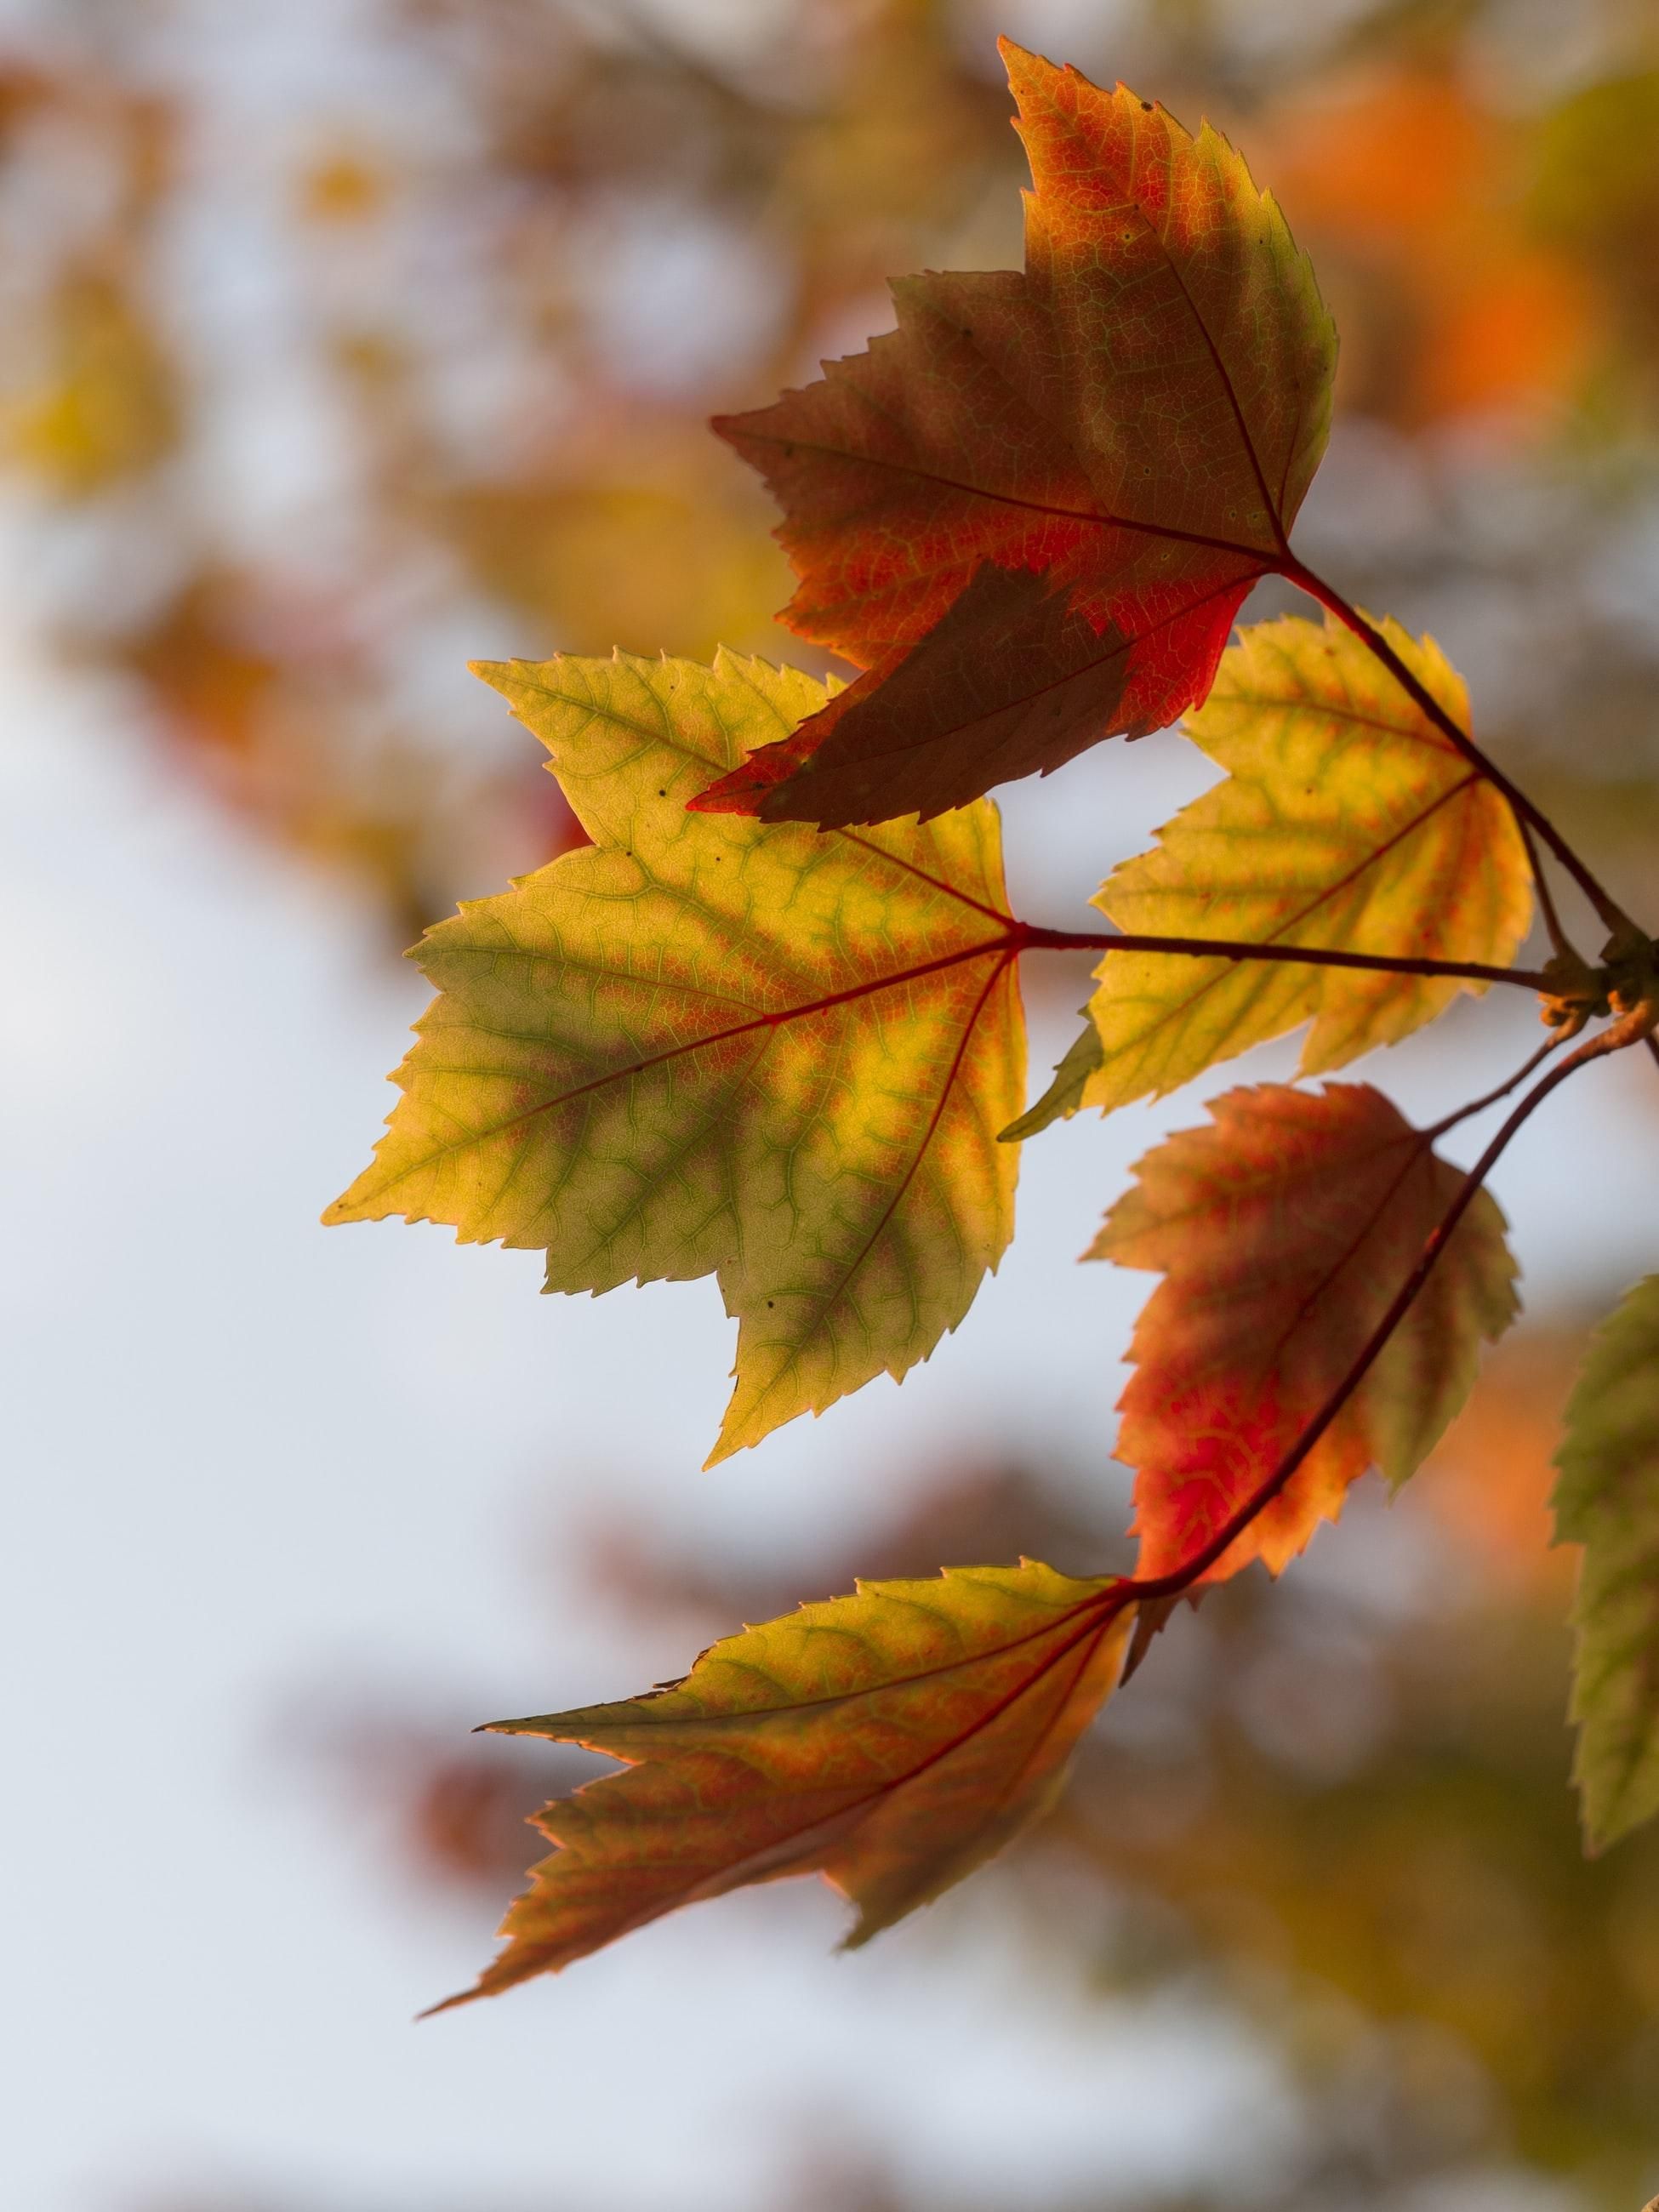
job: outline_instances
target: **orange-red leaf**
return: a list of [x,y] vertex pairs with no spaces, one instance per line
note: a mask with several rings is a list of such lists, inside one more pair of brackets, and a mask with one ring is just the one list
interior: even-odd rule
[[1119,1678],[1134,1612],[1116,1603],[1111,1580],[1075,1581],[1033,1561],[1012,1567],[950,1570],[936,1579],[862,1583],[855,1595],[811,1605],[714,1644],[681,1683],[621,1703],[493,1725],[500,1730],[580,1743],[628,1762],[628,1768],[547,1808],[536,1822],[557,1846],[503,1923],[506,1948],[466,1996],[496,1993],[539,1972],[554,1972],[678,1905],[783,1875],[820,1872],[860,1908],[848,1945],[856,1945],[964,1877],[1052,1802],[1077,1740]]
[[[1136,1370],[1121,1400],[1118,1456],[1137,1468],[1135,1530],[1142,1540],[1138,1574],[1158,1577],[1188,1562],[1263,1483],[1345,1376],[1455,1197],[1462,1176],[1370,1086],[1328,1085],[1321,1095],[1276,1085],[1235,1090],[1211,1103],[1214,1126],[1174,1134],[1138,1164],[1138,1185],[1112,1209],[1087,1256],[1164,1273],[1139,1319],[1131,1350]],[[1322,1519],[1336,1518],[1348,1486],[1374,1463],[1397,1486],[1416,1469],[1463,1402],[1473,1382],[1481,1340],[1494,1340],[1516,1314],[1515,1272],[1497,1204],[1483,1191],[1467,1211],[1416,1301],[1352,1397],[1281,1493],[1231,1547],[1206,1579],[1223,1579],[1258,1557],[1275,1573],[1304,1548]]]
[[847,653],[868,672],[776,750],[757,756],[703,795],[702,807],[836,826],[945,811],[1010,777],[1054,769],[1101,737],[1159,728],[1206,692],[1235,613],[1252,583],[1283,560],[1287,532],[1324,447],[1336,340],[1308,264],[1236,151],[1206,125],[1196,136],[1121,86],[1110,92],[1004,41],[1036,189],[1027,197],[1024,270],[915,276],[894,287],[898,329],[772,406],[716,425],[765,476],[787,511],[781,534],[802,580],[785,618],[802,635]]

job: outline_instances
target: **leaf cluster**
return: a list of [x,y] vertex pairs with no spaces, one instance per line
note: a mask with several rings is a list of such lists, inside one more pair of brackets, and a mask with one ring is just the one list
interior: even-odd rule
[[[623,1703],[498,1725],[608,1752],[625,1768],[540,1816],[555,1849],[512,1912],[483,1993],[565,1963],[679,1904],[788,1873],[822,1872],[856,1904],[859,1942],[975,1867],[1051,1801],[1079,1736],[1182,1601],[1257,1559],[1279,1573],[1370,1468],[1405,1483],[1468,1397],[1481,1350],[1514,1319],[1516,1268],[1486,1179],[1516,1131],[1580,1066],[1651,1038],[1659,1009],[1655,949],[1547,817],[1475,742],[1462,684],[1436,644],[1357,610],[1291,550],[1290,534],[1330,423],[1335,331],[1279,209],[1218,134],[1004,44],[1031,173],[1022,270],[914,277],[895,288],[897,329],[775,405],[716,425],[773,488],[800,586],[784,618],[860,671],[844,687],[722,653],[712,663],[564,658],[481,670],[538,738],[589,842],[430,931],[416,955],[436,989],[377,1155],[328,1218],[407,1217],[545,1254],[550,1291],[714,1276],[738,1328],[735,1387],[714,1458],[932,1355],[1011,1239],[1019,1147],[1059,1116],[1170,1091],[1252,1045],[1304,1028],[1300,1077],[1334,1072],[1497,983],[1536,993],[1549,1034],[1522,1070],[1420,1131],[1367,1084],[1235,1089],[1146,1157],[1085,1255],[1159,1275],[1135,1333],[1118,1449],[1135,1471],[1136,1572],[1077,1582],[1033,1562],[868,1586],[717,1643],[681,1683]],[[1563,1537],[1586,1547],[1577,1704],[1586,1828],[1598,1844],[1659,1809],[1659,1308],[1650,1283],[1609,1324],[1571,1407],[1559,1510]],[[1099,890],[1107,931],[1037,927],[1008,907],[991,787],[1181,719],[1224,777]],[[1083,946],[1101,956],[1085,1028],[1042,1099],[1025,1106],[1020,960]],[[1437,1140],[1534,1076],[1468,1171],[1444,1158]],[[1324,610],[1231,633],[1248,593],[1279,576]],[[1550,866],[1609,933],[1595,962],[1564,931]],[[1552,943],[1546,968],[1516,967],[1536,902]]]

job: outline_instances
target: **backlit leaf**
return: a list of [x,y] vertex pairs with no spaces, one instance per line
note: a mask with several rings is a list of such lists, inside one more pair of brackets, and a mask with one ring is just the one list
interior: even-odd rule
[[[1137,1186],[1114,1206],[1086,1256],[1164,1273],[1138,1322],[1130,1352],[1135,1370],[1121,1400],[1117,1456],[1137,1469],[1134,1528],[1142,1540],[1137,1574],[1158,1577],[1185,1565],[1260,1487],[1345,1376],[1448,1208],[1463,1178],[1370,1086],[1329,1085],[1319,1094],[1276,1085],[1234,1090],[1210,1104],[1213,1126],[1172,1135],[1137,1164]],[[1481,1340],[1494,1340],[1516,1316],[1515,1274],[1497,1204],[1482,1191],[1459,1224],[1425,1287],[1352,1398],[1280,1494],[1231,1546],[1206,1579],[1223,1579],[1259,1556],[1275,1574],[1305,1546],[1322,1519],[1335,1519],[1349,1485],[1374,1463],[1397,1486],[1419,1466],[1469,1394]]]
[[[1162,830],[1158,848],[1117,868],[1094,901],[1126,933],[1218,938],[1494,965],[1509,964],[1529,927],[1533,890],[1525,849],[1505,801],[1469,767],[1356,636],[1338,623],[1289,618],[1251,627],[1224,655],[1207,703],[1185,718],[1186,732],[1228,775]],[[1484,983],[1286,963],[1113,952],[1102,961],[1085,1031],[1043,1099],[1010,1133],[1024,1135],[1084,1104],[1109,1109],[1179,1087],[1215,1063],[1310,1021],[1298,1073],[1337,1069],[1374,1047],[1395,1042],[1439,1014],[1461,989],[1482,992]],[[1467,728],[1467,693],[1438,647],[1385,620],[1382,633],[1435,698]]]
[[1036,1134],[1059,1119],[1069,1117],[1090,1102],[1090,1088],[1104,1062],[1104,1048],[1089,1003],[1080,1009],[1085,1025],[1057,1065],[1048,1089],[1032,1106],[1000,1133],[1002,1142],[1017,1142]]
[[931,825],[833,835],[686,813],[687,797],[823,700],[824,688],[800,673],[721,654],[712,669],[679,661],[554,659],[483,669],[547,747],[566,795],[593,842],[429,931],[416,956],[440,993],[397,1079],[405,1091],[371,1165],[325,1218],[337,1222],[401,1215],[453,1224],[463,1239],[547,1249],[547,1288],[574,1292],[714,1273],[739,1328],[736,1386],[714,1455],[719,1457],[887,1372],[900,1376],[958,1322],[1012,1233],[1014,1167],[995,1134],[1022,1096],[1024,1039],[994,806],[984,801]]
[[1650,1277],[1631,1291],[1595,1336],[1568,1407],[1554,1498],[1558,1540],[1585,1547],[1574,1615],[1577,1641],[1571,1711],[1579,1730],[1575,1770],[1587,1840],[1592,1850],[1611,1844],[1659,1812],[1659,1277]]
[[556,1846],[502,1924],[507,1947],[467,1996],[496,1993],[538,1973],[555,1971],[678,1906],[762,1881],[819,1871],[859,1909],[848,1943],[854,1947],[972,1872],[1053,1802],[1075,1743],[1120,1676],[1133,1609],[1114,1607],[1111,1580],[1076,1581],[1030,1560],[1016,1567],[951,1570],[934,1579],[861,1584],[856,1595],[815,1604],[715,1643],[683,1681],[630,1701],[495,1724],[498,1730],[580,1743],[628,1762],[628,1771],[592,1784],[538,1814],[537,1824]]
[[787,512],[780,534],[802,580],[785,618],[801,634],[848,654],[868,672],[787,742],[726,779],[699,804],[831,825],[940,812],[1012,777],[1051,769],[1113,732],[1138,737],[1167,723],[1207,690],[1233,618],[1253,581],[1274,568],[1327,438],[1336,338],[1309,268],[1272,198],[1256,190],[1240,156],[1206,124],[1196,137],[1121,86],[1110,92],[1004,41],[1031,173],[1024,271],[915,276],[894,287],[898,329],[772,406],[716,425],[764,475]]

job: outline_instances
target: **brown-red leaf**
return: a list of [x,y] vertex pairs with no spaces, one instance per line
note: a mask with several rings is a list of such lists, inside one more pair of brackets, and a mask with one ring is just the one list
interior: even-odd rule
[[684,1680],[620,1703],[495,1724],[500,1730],[580,1743],[625,1761],[627,1767],[545,1808],[536,1823],[556,1845],[502,1924],[507,1948],[457,2003],[561,1968],[680,1905],[785,1875],[820,1872],[858,1907],[859,1919],[846,1942],[854,1947],[960,1880],[1001,1848],[1054,1799],[1077,1741],[1119,1679],[1134,1615],[1113,1578],[1079,1581],[1028,1559],[1016,1566],[948,1570],[937,1578],[861,1583],[857,1591],[726,1638],[704,1652]]
[[[1174,1134],[1138,1164],[1137,1186],[1113,1207],[1087,1256],[1164,1273],[1139,1321],[1131,1350],[1136,1370],[1120,1402],[1119,1457],[1137,1468],[1135,1530],[1142,1539],[1137,1575],[1156,1577],[1183,1567],[1261,1486],[1344,1379],[1463,1181],[1384,1097],[1368,1085],[1328,1085],[1321,1094],[1277,1085],[1234,1090],[1210,1104],[1214,1126]],[[1397,1486],[1414,1472],[1462,1405],[1474,1380],[1480,1341],[1498,1337],[1517,1311],[1513,1266],[1497,1204],[1482,1191],[1458,1224],[1423,1290],[1351,1399],[1281,1492],[1231,1546],[1205,1579],[1224,1579],[1259,1557],[1276,1573],[1306,1545],[1322,1519],[1336,1518],[1349,1485],[1374,1463]]]
[[1148,733],[1204,696],[1243,595],[1285,557],[1287,532],[1325,445],[1336,340],[1309,268],[1272,199],[1256,191],[1239,155],[1206,124],[1196,137],[1121,86],[1110,92],[1004,41],[1036,189],[1027,198],[1024,271],[917,276],[894,287],[898,327],[804,390],[715,427],[763,472],[787,511],[781,534],[802,580],[785,617],[797,631],[865,665],[866,674],[771,756],[763,752],[703,794],[699,807],[837,826],[945,811],[1010,777],[1055,768],[1103,736]]

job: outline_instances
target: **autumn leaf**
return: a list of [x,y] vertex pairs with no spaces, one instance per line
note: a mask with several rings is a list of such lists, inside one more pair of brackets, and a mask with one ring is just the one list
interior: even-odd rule
[[177,446],[180,426],[179,377],[123,272],[95,265],[67,269],[53,292],[46,317],[49,365],[41,383],[0,407],[0,439],[19,463],[67,498],[84,499],[154,466]]
[[[1370,1086],[1328,1085],[1320,1094],[1276,1085],[1233,1090],[1209,1105],[1214,1125],[1172,1135],[1137,1164],[1137,1186],[1115,1206],[1086,1255],[1164,1274],[1139,1319],[1130,1351],[1135,1371],[1121,1399],[1117,1456],[1137,1469],[1133,1529],[1142,1538],[1137,1575],[1146,1579],[1181,1569],[1258,1489],[1343,1380],[1455,1195],[1463,1177]],[[1469,1394],[1481,1340],[1495,1340],[1519,1310],[1501,1213],[1486,1192],[1478,1194],[1401,1325],[1345,1408],[1279,1496],[1237,1540],[1205,1579],[1224,1579],[1258,1557],[1276,1574],[1306,1545],[1322,1519],[1335,1519],[1348,1486],[1373,1463],[1397,1486],[1419,1465]]]
[[1577,1639],[1571,1714],[1579,1729],[1575,1768],[1588,1846],[1604,1848],[1659,1812],[1659,1277],[1650,1277],[1632,1290],[1595,1337],[1569,1404],[1554,1500],[1558,1541],[1584,1547],[1574,1620]]
[[1112,1580],[1075,1581],[1035,1562],[948,1571],[936,1579],[861,1583],[856,1595],[818,1603],[715,1643],[681,1683],[621,1703],[493,1724],[497,1730],[581,1744],[629,1764],[537,1816],[556,1851],[532,1870],[532,1887],[512,1906],[501,1931],[507,1948],[458,2003],[562,1967],[678,1906],[779,1876],[820,1872],[859,1908],[848,1945],[855,1947],[973,1871],[1054,1801],[1075,1743],[1118,1680],[1134,1610],[1115,1602]]
[[[1529,927],[1533,894],[1526,851],[1505,800],[1467,763],[1352,632],[1337,623],[1288,618],[1251,627],[1224,655],[1207,704],[1185,717],[1184,729],[1228,776],[1164,827],[1157,849],[1120,866],[1094,901],[1126,933],[1222,939],[1502,966],[1510,962]],[[1310,1021],[1298,1073],[1335,1070],[1376,1047],[1395,1042],[1440,1014],[1461,989],[1481,993],[1484,982],[1308,965],[1113,952],[1103,960],[1086,1027],[1043,1097],[1007,1133],[1022,1138],[1085,1105],[1109,1109],[1176,1089],[1217,1062]],[[1384,621],[1384,638],[1461,727],[1468,726],[1466,690],[1437,645]]]
[[901,1376],[957,1323],[1012,1234],[1014,1167],[995,1133],[1022,1095],[1024,1037],[994,807],[984,801],[931,825],[832,836],[686,813],[685,800],[710,777],[823,702],[824,688],[800,673],[722,654],[710,669],[680,661],[558,659],[482,668],[547,747],[566,795],[592,842],[430,931],[416,955],[440,993],[397,1079],[404,1091],[374,1162],[325,1219],[426,1218],[454,1224],[463,1239],[547,1249],[547,1288],[571,1292],[714,1273],[739,1328],[735,1389],[715,1450],[716,1459],[886,1372]]
[[1252,584],[1286,557],[1288,530],[1323,451],[1336,341],[1305,258],[1233,149],[1206,124],[1196,137],[1121,86],[1110,92],[1003,41],[1030,167],[1024,272],[918,275],[894,286],[898,329],[772,406],[715,425],[764,476],[787,513],[780,534],[802,581],[784,617],[799,634],[848,655],[867,672],[798,731],[704,794],[699,805],[831,826],[940,812],[1012,777],[1054,769],[1102,737],[1160,728],[1207,690],[1234,617]]

